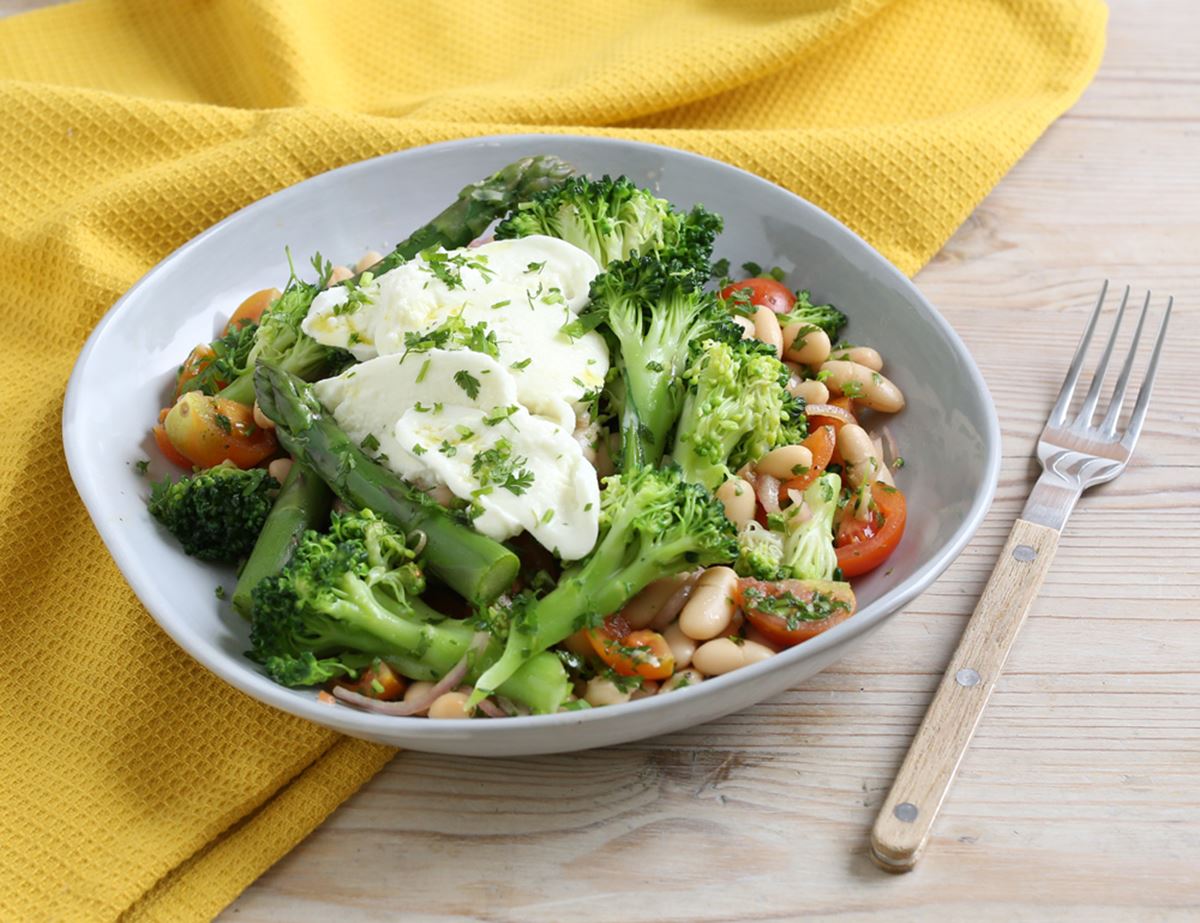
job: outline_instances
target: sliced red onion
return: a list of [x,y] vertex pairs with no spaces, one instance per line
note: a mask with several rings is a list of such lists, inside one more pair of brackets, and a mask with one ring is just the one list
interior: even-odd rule
[[760,504],[767,514],[780,512],[779,499],[780,481],[775,477],[758,472],[755,481],[755,491]]
[[656,631],[660,631],[672,622],[679,614],[693,592],[697,580],[702,571],[698,570],[685,575],[685,579],[660,608],[651,621],[649,627]]
[[491,718],[505,718],[510,715],[499,705],[490,698],[485,698],[479,704],[479,710]]

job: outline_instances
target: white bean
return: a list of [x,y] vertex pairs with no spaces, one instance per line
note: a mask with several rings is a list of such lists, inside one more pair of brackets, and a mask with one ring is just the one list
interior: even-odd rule
[[472,711],[468,710],[466,704],[470,694],[456,690],[443,694],[433,701],[428,710],[428,717],[432,719],[467,719],[472,717]]
[[352,277],[355,274],[346,266],[339,265],[333,267],[327,283],[327,288]]
[[692,685],[696,685],[704,680],[704,675],[695,669],[687,669],[675,673],[659,686],[659,694],[668,693]]
[[264,414],[256,400],[253,406],[253,418],[255,425],[262,429],[275,429],[275,423]]
[[870,437],[862,427],[856,424],[846,424],[838,430],[837,441],[838,450],[846,464],[845,472],[846,478],[852,487],[857,488],[864,484],[879,480],[890,485],[895,485],[891,475],[876,452],[874,445]]
[[774,349],[777,358],[781,357],[783,352],[783,341],[781,329],[775,312],[765,306],[758,306],[752,319],[756,338]]
[[697,669],[708,675],[721,675],[769,658],[775,653],[771,649],[753,641],[743,639],[733,640],[728,637],[720,637],[709,641],[699,647],[693,657],[693,662]]
[[293,460],[289,457],[272,460],[268,466],[268,474],[282,484],[288,475],[293,464]]
[[831,348],[830,340],[827,334],[819,328],[801,323],[793,323],[785,326],[782,330],[784,356],[789,360],[814,369],[828,359]]
[[367,250],[355,265],[354,270],[355,273],[361,273],[377,263],[383,258],[382,254],[373,250]]
[[739,529],[754,518],[756,506],[754,489],[749,482],[739,477],[733,477],[723,483],[716,491],[715,497],[723,503],[727,518]]
[[603,677],[594,677],[588,681],[584,698],[592,707],[598,707],[619,704],[629,701],[632,694],[632,690],[628,692],[622,690],[610,679]]
[[694,640],[702,641],[714,638],[728,630],[735,609],[734,594],[738,580],[736,573],[728,567],[713,567],[704,571],[697,582],[695,590],[680,614],[678,624],[681,631]]
[[644,679],[639,687],[632,692],[629,700],[633,701],[655,695],[659,689],[659,683],[656,681]]
[[659,579],[650,584],[631,599],[621,611],[621,615],[634,630],[647,628],[665,604],[691,577],[690,572]]
[[771,476],[783,481],[803,474],[813,466],[812,452],[806,447],[801,445],[789,445],[775,448],[759,459],[755,466],[757,472]]
[[823,382],[813,379],[804,379],[799,377],[789,378],[787,389],[792,396],[801,398],[808,404],[827,404],[830,398],[829,390]]
[[853,362],[832,359],[821,366],[821,372],[826,373],[825,383],[830,389],[859,400],[871,409],[886,413],[896,413],[905,406],[904,398],[898,387],[880,373]]
[[689,666],[696,647],[696,642],[683,633],[677,622],[674,622],[663,631],[663,636],[671,650],[675,663],[675,671],[681,671]]
[[834,349],[829,358],[834,360],[855,362],[877,372],[882,371],[883,361],[878,351],[870,347],[858,346]]

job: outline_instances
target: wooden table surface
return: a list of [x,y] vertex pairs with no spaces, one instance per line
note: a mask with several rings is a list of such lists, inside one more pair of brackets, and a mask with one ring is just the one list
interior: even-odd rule
[[[1004,435],[1004,462],[996,503],[974,541],[937,583],[845,660],[776,699],[712,724],[628,746],[579,754],[493,761],[404,753],[240,898],[222,918],[231,921],[464,921],[864,919],[1089,920],[1200,919],[1200,419],[1196,398],[1200,359],[1200,5],[1193,0],[1113,2],[1108,49],[1100,73],[1079,104],[1045,134],[916,280],[974,352],[996,400]],[[1176,295],[1177,310],[1153,408],[1134,463],[1121,479],[1088,495],[1078,507],[918,869],[903,878],[881,873],[867,858],[868,830],[1036,471],[1031,451],[1103,277]]]
[[[1196,399],[1200,357],[1200,5],[1193,0],[1114,0],[1104,65],[1079,104],[1046,133],[916,280],[973,350],[996,400],[1004,433],[1004,462],[996,502],[974,541],[938,582],[848,658],[778,698],[717,722],[639,744],[579,754],[485,761],[404,752],[221,916],[227,921],[447,921],[724,920],[1200,920],[1200,416]],[[1134,462],[1121,480],[1088,494],[1078,508],[917,870],[900,878],[881,873],[867,858],[868,830],[1035,473],[1030,452],[1103,277],[1175,295],[1177,311],[1153,409]],[[3,12],[44,4],[38,0],[6,0]]]

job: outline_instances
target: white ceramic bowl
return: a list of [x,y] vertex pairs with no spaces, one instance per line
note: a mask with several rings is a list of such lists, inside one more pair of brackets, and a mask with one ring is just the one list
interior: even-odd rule
[[[711,159],[664,147],[598,138],[529,135],[470,139],[410,150],[346,166],[283,190],[237,212],[168,256],[115,304],[88,339],[68,384],[62,434],[72,477],[102,537],[132,588],[163,629],[201,663],[247,694],[289,712],[355,736],[420,750],[494,756],[559,752],[630,741],[710,720],[768,698],[812,675],[837,659],[923,590],[950,564],[976,530],[993,497],[1000,460],[999,426],[984,381],[958,336],[903,275],[857,235],[822,210],[759,177]],[[849,338],[883,348],[888,374],[907,395],[908,407],[889,424],[908,465],[899,478],[910,505],[906,536],[886,567],[855,582],[861,608],[853,618],[816,638],[752,667],[666,695],[612,707],[548,716],[460,722],[379,716],[320,703],[313,692],[287,689],[272,682],[246,658],[247,626],[213,591],[218,582],[232,588],[232,573],[188,558],[145,510],[150,481],[171,470],[147,435],[182,359],[195,343],[209,340],[245,294],[285,280],[284,246],[301,260],[317,250],[336,261],[352,262],[367,249],[385,251],[451,201],[461,187],[524,155],[555,152],[591,175],[625,174],[684,207],[700,201],[726,218],[716,252],[736,266],[747,260],[787,269],[789,282],[839,306],[850,315]],[[134,463],[151,458],[149,477],[138,476]]]

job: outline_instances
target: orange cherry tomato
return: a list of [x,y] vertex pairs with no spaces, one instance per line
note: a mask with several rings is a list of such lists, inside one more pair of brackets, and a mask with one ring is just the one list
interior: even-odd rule
[[669,645],[660,633],[646,629],[631,631],[622,617],[616,616],[607,618],[601,629],[588,629],[587,638],[599,657],[618,674],[656,680],[668,678],[674,673],[675,661]]
[[264,311],[282,295],[281,291],[275,287],[258,291],[246,298],[238,307],[228,321],[222,333],[223,336],[249,322],[258,323]]
[[751,278],[732,283],[721,290],[720,297],[726,301],[741,301],[747,298],[750,305],[767,307],[778,315],[789,312],[796,301],[794,293],[781,283],[771,278]]
[[836,447],[836,428],[831,424],[824,424],[810,431],[809,435],[802,443],[812,454],[813,461],[808,471],[781,484],[779,499],[781,504],[788,496],[788,492],[794,490],[803,491],[823,473],[830,463]]
[[276,453],[278,447],[273,430],[260,428],[254,423],[252,407],[230,400],[190,391],[182,395],[166,416],[164,425],[167,438],[178,453],[200,468],[209,468],[228,460],[241,468],[253,467]]
[[805,408],[810,428],[831,425],[837,431],[844,425],[857,422],[856,418],[849,408],[831,402],[826,404],[810,404]]
[[786,580],[769,582],[744,577],[739,583],[737,601],[751,625],[777,647],[790,647],[816,636],[850,617],[855,612],[856,600],[850,584],[841,582]]
[[[193,349],[179,370],[175,392],[176,399],[182,394],[187,383],[204,371],[215,358],[215,354],[208,344],[200,344]],[[221,382],[222,387],[227,383]]]
[[395,701],[402,698],[407,688],[406,680],[397,674],[389,665],[381,660],[376,659],[369,668],[363,671],[356,681],[342,680],[334,683],[364,696],[385,701]]
[[162,424],[157,424],[152,429],[153,436],[158,448],[167,460],[180,467],[190,471],[193,467],[192,462],[176,450],[170,441]]
[[902,538],[906,521],[906,502],[902,491],[876,480],[871,486],[873,508],[869,520],[860,520],[848,512],[842,518],[835,541],[838,565],[846,577],[860,576],[879,566],[895,549]]

